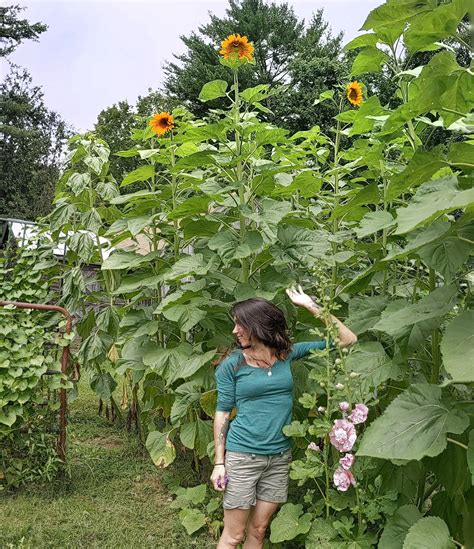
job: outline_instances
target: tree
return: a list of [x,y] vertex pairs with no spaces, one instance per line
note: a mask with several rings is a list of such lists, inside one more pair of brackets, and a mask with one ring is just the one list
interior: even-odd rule
[[[0,215],[30,219],[45,215],[51,210],[55,184],[59,174],[61,154],[69,131],[58,114],[47,109],[44,103],[42,88],[34,86],[28,71],[10,63],[10,72],[0,85],[0,132],[2,136],[0,143]],[[41,23],[31,24],[27,19],[18,19],[22,9],[18,4],[0,8],[2,45],[0,49],[0,57],[5,57],[13,52],[26,39],[37,40],[40,34],[46,30],[47,26]]]
[[288,63],[287,78],[290,84],[285,94],[280,96],[273,107],[278,122],[293,131],[307,129],[317,124],[325,130],[332,126],[332,117],[338,113],[330,101],[314,105],[321,92],[332,88],[338,83],[347,80],[349,67],[347,58],[341,56],[343,33],[332,36],[330,27],[323,17],[323,10],[319,9],[313,16],[304,34],[298,42],[298,51]]
[[33,40],[38,40],[39,35],[47,30],[47,26],[41,23],[36,23],[32,24],[27,20],[18,18],[21,11],[26,9],[17,5],[10,5],[12,6],[0,7],[0,37],[2,40],[2,44],[0,47],[0,57],[5,57],[9,55],[20,45],[22,41],[30,39]]
[[59,174],[60,158],[68,131],[58,114],[47,109],[44,103],[41,87],[33,86],[31,77],[26,70],[12,64],[10,73],[0,85],[0,131],[3,135],[0,146],[0,215],[30,219],[45,215],[51,210],[55,184]]
[[218,47],[223,39],[230,34],[239,33],[247,36],[255,45],[255,65],[249,65],[238,74],[243,88],[259,84],[275,84],[287,82],[290,63],[297,56],[300,40],[305,36],[304,21],[299,21],[292,8],[287,4],[269,4],[261,0],[230,0],[224,19],[211,14],[211,22],[199,28],[199,32],[181,38],[187,47],[187,53],[175,56],[179,63],[172,62],[166,63],[165,70],[167,76],[164,87],[165,92],[185,103],[195,115],[201,116],[207,112],[207,108],[220,105],[218,101],[212,102],[207,106],[202,104],[197,98],[202,87],[208,80],[219,79],[230,81],[229,71],[219,63]]

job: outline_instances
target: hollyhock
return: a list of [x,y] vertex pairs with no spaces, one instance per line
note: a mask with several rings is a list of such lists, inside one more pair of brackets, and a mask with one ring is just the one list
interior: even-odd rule
[[349,471],[346,471],[343,467],[338,467],[334,473],[333,480],[335,486],[339,491],[344,492],[348,490],[351,485],[355,486],[356,482],[353,474]]
[[307,447],[307,449],[311,450],[315,452],[320,452],[321,450],[319,446],[314,442],[311,442]]
[[366,421],[368,414],[368,407],[361,403],[355,405],[349,417],[349,418],[354,424],[358,424],[363,423]]
[[355,460],[355,458],[353,454],[349,453],[346,453],[339,461],[340,465],[346,470],[350,470]]
[[349,452],[352,448],[357,438],[357,435],[353,424],[346,419],[339,419],[334,421],[334,425],[329,434],[331,443],[335,448],[341,452]]
[[339,409],[343,412],[348,412],[350,408],[350,404],[348,402],[344,401],[339,403]]

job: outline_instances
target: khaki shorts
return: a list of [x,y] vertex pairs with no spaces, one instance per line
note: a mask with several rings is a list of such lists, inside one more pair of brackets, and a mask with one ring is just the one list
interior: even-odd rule
[[291,449],[274,455],[265,455],[226,451],[225,466],[228,481],[224,495],[223,509],[248,509],[256,504],[257,499],[269,502],[282,503],[287,501],[289,469],[291,457]]

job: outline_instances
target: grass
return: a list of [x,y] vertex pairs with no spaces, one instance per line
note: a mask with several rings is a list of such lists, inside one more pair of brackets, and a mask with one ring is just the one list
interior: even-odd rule
[[102,548],[209,548],[216,543],[205,533],[190,539],[179,521],[176,510],[169,507],[173,497],[164,483],[177,480],[185,486],[195,478],[189,464],[183,461],[177,463],[171,472],[157,470],[140,447],[135,436],[97,415],[97,401],[86,381],[82,382],[79,397],[70,406],[68,437],[68,461],[69,475],[54,483],[42,486],[35,485],[21,490],[14,494],[0,494],[0,548]]

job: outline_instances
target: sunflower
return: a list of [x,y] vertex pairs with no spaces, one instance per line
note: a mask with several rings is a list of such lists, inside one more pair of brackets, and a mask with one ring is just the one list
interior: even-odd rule
[[347,97],[348,101],[354,106],[359,107],[363,100],[362,88],[358,81],[354,81],[347,85],[346,89]]
[[222,41],[220,53],[225,59],[231,59],[237,56],[239,60],[245,59],[249,61],[253,60],[254,47],[251,42],[249,42],[247,36],[240,36],[240,34],[232,34]]
[[172,115],[168,112],[161,112],[154,115],[150,121],[149,124],[153,132],[159,136],[163,135],[169,131],[174,127],[174,120]]

